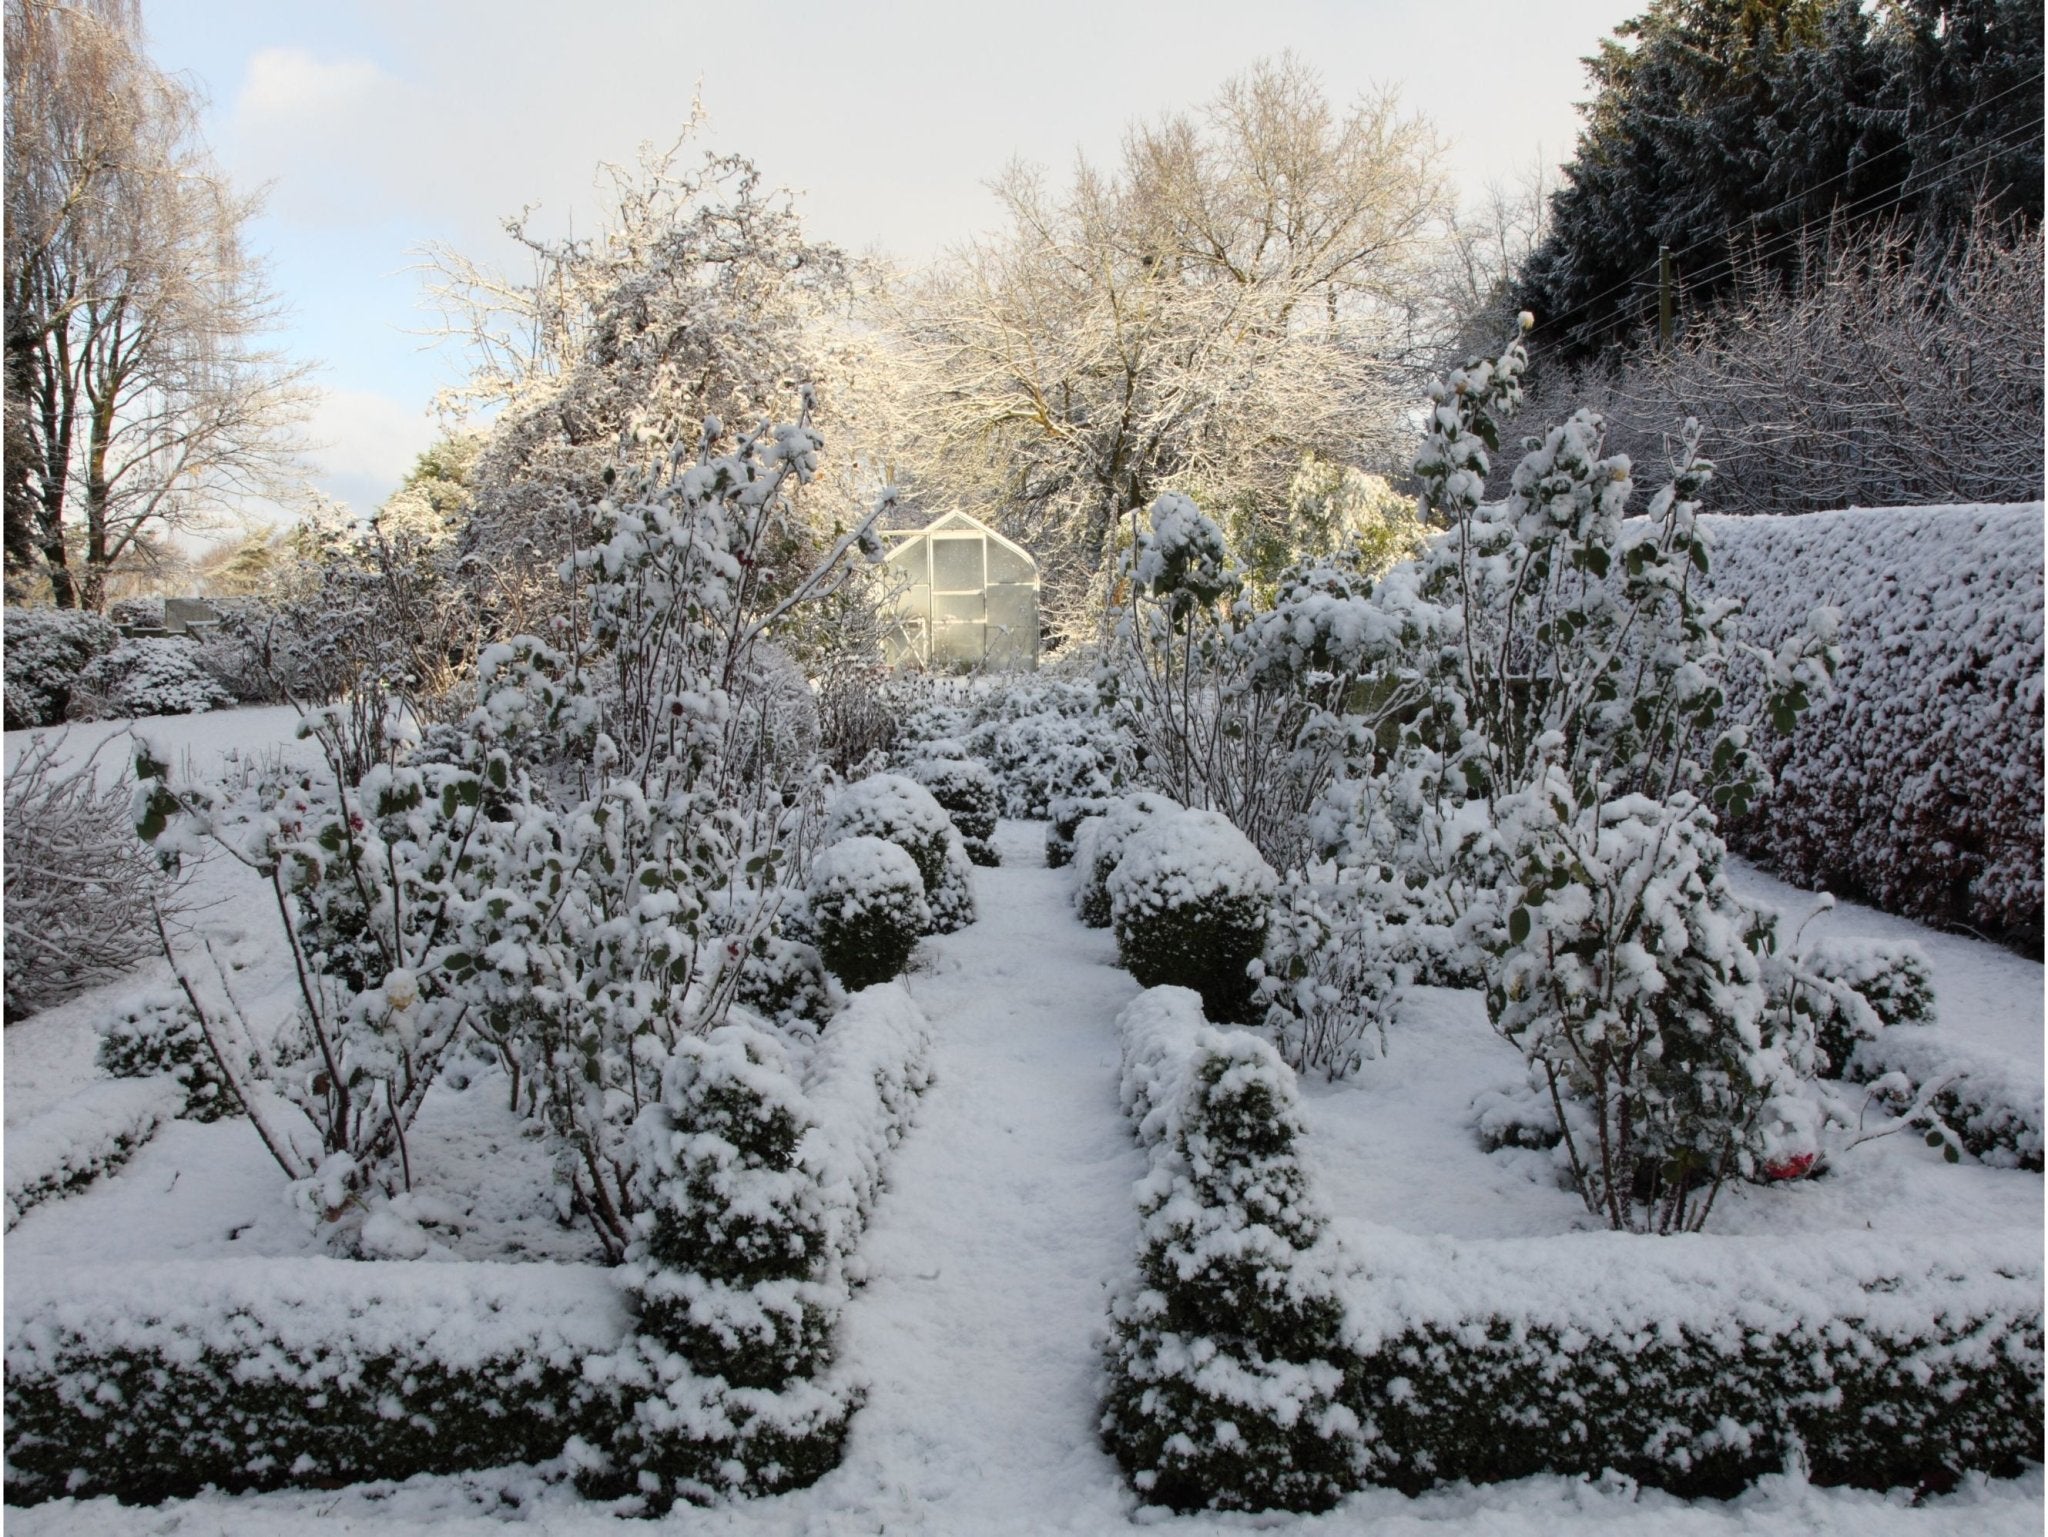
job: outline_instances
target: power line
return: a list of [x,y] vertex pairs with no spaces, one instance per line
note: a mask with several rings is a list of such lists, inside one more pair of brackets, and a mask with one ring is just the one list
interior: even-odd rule
[[[1967,160],[1977,159],[1986,166],[2005,149],[2015,148],[2040,136],[2040,125],[2028,123],[1990,140],[1984,141],[1930,166],[1912,166],[1898,189],[1884,188],[1844,205],[1835,205],[1825,215],[1817,216],[1781,232],[1751,254],[1754,260],[1774,253],[1807,232],[1841,217],[1881,212],[1915,195],[1914,180],[1924,175],[1931,176]],[[1615,294],[1635,285],[1659,265],[1657,257],[1652,259],[1617,282],[1558,315],[1539,321],[1531,332],[1553,329]],[[1671,256],[1674,262],[1688,254],[1721,241],[1726,236],[1705,236]],[[1704,282],[1721,267],[1732,267],[1735,258],[1731,256],[1712,264],[1691,278],[1693,282]],[[1802,193],[1752,217],[1754,223],[1812,194]],[[1887,200],[1866,209],[1860,206],[1893,193]],[[1952,121],[1964,114],[1958,113],[1945,121]],[[1813,190],[1830,185],[1822,181]],[[2020,88],[2011,87],[2002,96]]]
[[[1960,108],[1863,161],[1780,201],[1776,205],[1750,216],[1752,223],[1760,222],[1885,159],[1889,155],[1918,146],[1947,127],[2018,92],[2039,86],[2038,81],[2024,80],[1980,101]],[[1557,316],[1539,320],[1532,333],[1562,326],[1567,320],[1639,282],[1659,264],[1654,257],[1613,284]],[[1670,255],[1674,264],[1701,248],[1715,244],[1724,237],[1709,234]],[[1982,142],[1926,170],[1939,171],[1988,147]],[[1824,221],[1818,217],[1802,223],[1789,233],[1800,233]],[[1908,185],[1924,169],[1916,165],[1907,171],[1903,185]],[[2029,132],[2029,124],[1989,142],[1995,147],[2014,131]],[[1864,200],[1893,190],[1888,188],[1867,195]],[[1844,209],[1831,209],[1828,218],[1837,217]]]
[[[1778,234],[1745,253],[1732,252],[1693,275],[1691,282],[1706,283],[1718,278],[1724,269],[1732,272],[1739,260],[1761,261],[1790,248],[1809,231],[1840,218],[1869,217],[1899,205],[1927,191],[1926,182],[1917,187],[1912,184],[1921,171],[1916,166],[1898,190],[1884,189],[1851,203],[1831,209],[1825,217],[1817,217]],[[1965,168],[1968,173],[1987,167],[2004,152],[2041,139],[2041,125],[2027,125],[1928,168],[1929,176],[1970,159],[1976,162]],[[1870,202],[1888,192],[1893,193],[1882,202]]]

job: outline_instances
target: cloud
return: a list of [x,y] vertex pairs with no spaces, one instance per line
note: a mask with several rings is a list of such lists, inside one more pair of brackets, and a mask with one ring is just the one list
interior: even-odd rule
[[261,50],[252,55],[234,109],[237,125],[247,130],[331,119],[364,109],[380,92],[395,83],[372,61],[354,58],[322,61],[303,48],[280,47]]
[[381,167],[361,154],[357,138],[379,125],[415,116],[414,90],[369,59],[351,56],[323,58],[300,46],[262,48],[249,57],[227,121],[222,151],[239,180],[274,184],[273,209],[288,218],[312,224],[343,224],[374,219],[391,212]]
[[420,406],[368,391],[331,389],[323,391],[308,427],[308,437],[316,446],[308,455],[315,486],[361,513],[371,512],[395,490],[416,459],[434,440],[438,432],[432,416]]

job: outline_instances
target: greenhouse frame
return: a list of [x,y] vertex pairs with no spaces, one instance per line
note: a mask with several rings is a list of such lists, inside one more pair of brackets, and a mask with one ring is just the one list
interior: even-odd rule
[[1036,669],[1039,649],[1039,577],[1036,562],[1026,550],[969,515],[956,511],[943,515],[922,529],[882,532],[892,547],[885,558],[896,583],[894,600],[897,625],[886,641],[887,661],[893,667],[920,667],[943,671]]

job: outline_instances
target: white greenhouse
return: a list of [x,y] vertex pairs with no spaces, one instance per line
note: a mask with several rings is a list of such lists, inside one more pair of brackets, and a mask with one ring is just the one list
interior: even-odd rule
[[893,545],[886,560],[896,580],[897,629],[890,639],[888,659],[891,666],[926,666],[945,671],[985,668],[993,670],[1031,670],[1037,667],[1039,640],[1039,579],[1036,563],[1025,550],[968,514],[952,511],[919,530],[885,531],[882,537]]

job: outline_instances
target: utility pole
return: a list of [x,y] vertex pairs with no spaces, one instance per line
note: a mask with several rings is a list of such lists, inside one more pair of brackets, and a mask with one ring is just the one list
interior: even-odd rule
[[1668,351],[1672,343],[1673,311],[1672,271],[1668,245],[1660,245],[1658,262],[1659,266],[1659,340],[1660,350]]

